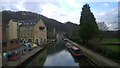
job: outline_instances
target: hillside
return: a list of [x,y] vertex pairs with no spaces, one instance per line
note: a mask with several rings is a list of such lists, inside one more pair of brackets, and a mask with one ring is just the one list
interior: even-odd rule
[[53,31],[54,27],[56,30],[56,32],[62,33],[60,32],[68,33],[72,31],[73,29],[77,29],[80,27],[76,24],[74,24],[70,22],[62,23],[56,20],[48,18],[40,14],[35,13],[27,11],[19,11],[15,12],[11,11],[2,11],[2,22],[4,23],[8,23],[10,19],[21,20],[37,19],[42,19],[45,24],[47,27],[48,31],[51,31],[49,32]]

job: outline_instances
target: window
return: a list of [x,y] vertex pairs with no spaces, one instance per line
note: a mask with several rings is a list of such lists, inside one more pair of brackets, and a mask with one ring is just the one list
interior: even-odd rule
[[35,36],[37,37],[37,33]]
[[47,39],[44,39],[44,43],[46,40]]
[[21,40],[24,41],[24,39]]
[[14,41],[10,41],[11,45],[13,42]]
[[32,42],[32,40],[30,39],[28,39],[28,42]]
[[20,43],[22,43],[22,40],[20,40]]
[[45,27],[43,26],[39,26],[40,31],[41,30],[45,29]]
[[42,38],[41,41],[42,43]]
[[14,41],[17,43],[18,43],[18,40]]
[[7,43],[6,42],[2,42],[2,47],[6,47],[7,45]]

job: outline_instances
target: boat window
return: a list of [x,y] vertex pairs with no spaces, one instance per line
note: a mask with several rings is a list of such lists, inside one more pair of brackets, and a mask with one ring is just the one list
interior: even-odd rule
[[80,53],[80,50],[75,50],[75,53],[78,54]]

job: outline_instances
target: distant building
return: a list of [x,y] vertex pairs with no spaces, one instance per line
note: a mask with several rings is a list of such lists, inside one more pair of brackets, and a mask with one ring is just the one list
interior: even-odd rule
[[1,27],[2,31],[2,51],[6,51],[7,49],[7,44],[8,40],[7,35],[8,35],[7,31],[6,31],[8,27],[7,26],[8,24],[4,22],[2,22],[2,29]]
[[18,37],[18,31],[19,27],[18,29],[19,25],[18,27],[19,23],[17,21],[11,20],[9,22],[9,39],[17,39]]
[[46,41],[47,39],[47,29],[43,21],[41,19],[39,20],[22,20],[18,22],[22,24],[19,26],[20,30],[20,38],[22,42],[30,42],[40,44]]
[[9,23],[2,23],[2,48],[3,52],[7,52],[5,51],[9,52],[7,51],[11,52],[9,51],[20,48],[20,46],[18,36],[18,22],[17,22],[14,20],[10,20]]
[[[2,64],[3,66],[6,65],[6,64],[9,58],[10,61],[10,58],[14,55],[12,54],[18,53],[20,57],[20,45],[18,37],[18,28],[19,30],[18,26],[18,22],[14,21],[16,20],[11,20],[8,22],[2,22],[2,29],[1,27],[2,31],[2,61],[3,59]],[[9,55],[9,57],[6,56]]]

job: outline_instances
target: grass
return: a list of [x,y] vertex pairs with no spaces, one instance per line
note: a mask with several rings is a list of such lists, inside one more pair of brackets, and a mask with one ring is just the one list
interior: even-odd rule
[[[91,41],[93,43],[89,45],[85,43],[85,44],[82,45],[87,45],[85,46],[93,50],[94,51],[95,51],[107,57],[114,59],[116,62],[116,60],[120,62],[120,57],[119,59],[120,55],[120,46],[116,44],[115,45],[111,44],[110,45],[107,43],[113,43],[120,42],[120,39],[116,38],[103,38],[101,42],[98,40],[99,41],[95,40]],[[79,43],[80,44],[81,44],[79,39],[74,39],[74,41]],[[103,43],[105,44],[100,44]],[[97,42],[99,43],[96,43]]]
[[[108,50],[111,52],[111,51],[116,53],[120,53],[120,46],[118,45],[101,45],[103,46]],[[113,43],[120,42],[120,39],[116,38],[104,38],[101,43]]]
[[116,45],[111,46],[107,45],[109,46],[105,46],[106,48],[112,51],[116,52],[120,52],[120,46],[116,46]]
[[[115,45],[111,44],[111,43],[115,43],[120,42],[120,39],[116,38],[106,38],[102,39],[102,41],[99,43],[103,43],[105,44],[100,44],[98,43],[97,47],[94,43],[93,45],[94,45],[95,48],[96,46],[96,51],[103,54],[104,55],[113,59],[117,60],[118,62],[118,59],[120,63],[120,57],[119,59],[120,55],[120,46],[117,44],[113,44]],[[109,44],[110,43],[110,46]]]
[[118,38],[105,38],[103,39],[102,39],[101,43],[113,43],[120,42],[120,39]]
[[104,47],[106,47],[106,50],[105,55],[112,58],[116,59],[118,62],[118,59],[120,63],[120,57],[119,59],[120,55],[120,46],[114,46],[116,45],[110,46],[109,45]]

